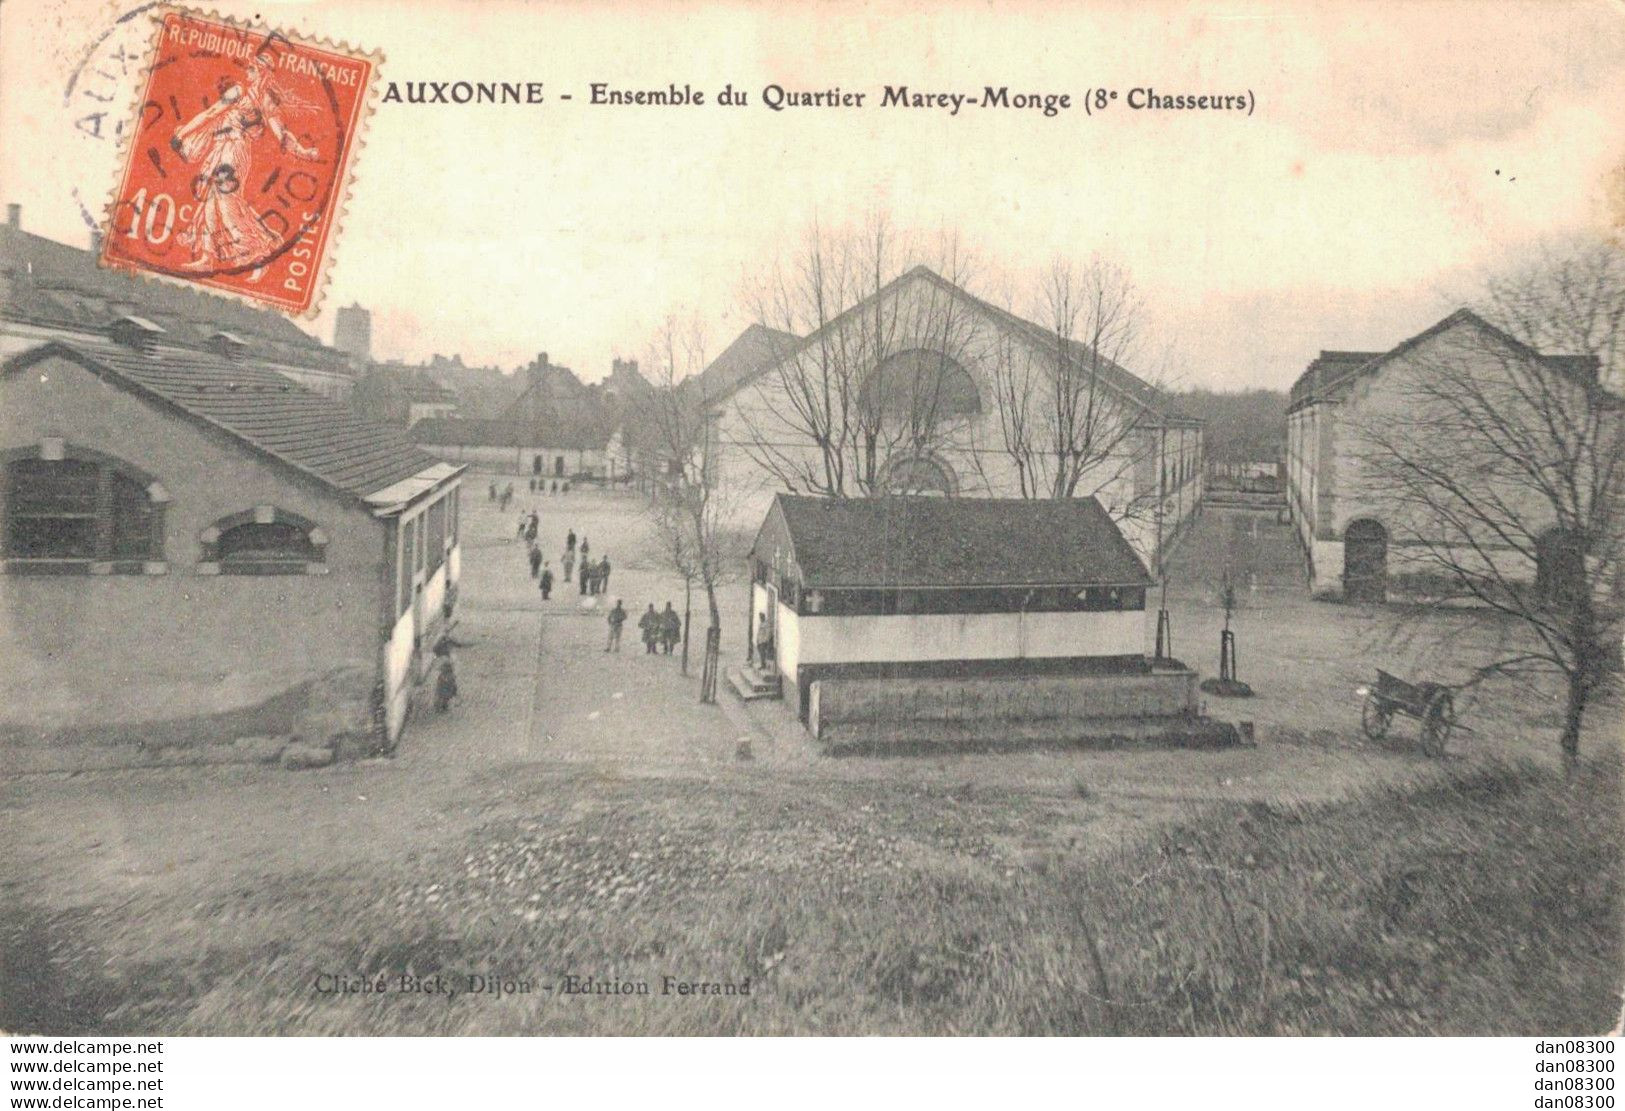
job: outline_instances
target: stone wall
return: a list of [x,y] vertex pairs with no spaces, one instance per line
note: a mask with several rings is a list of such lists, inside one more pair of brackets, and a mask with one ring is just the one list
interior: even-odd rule
[[1197,717],[1196,673],[1169,669],[1134,675],[1053,675],[963,678],[824,678],[811,684],[808,729],[825,746],[835,750],[870,747],[997,747],[1010,745],[1185,737],[1212,744],[1213,725]]

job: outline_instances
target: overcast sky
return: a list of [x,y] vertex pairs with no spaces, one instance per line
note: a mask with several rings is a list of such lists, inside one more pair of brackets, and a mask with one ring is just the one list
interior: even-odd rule
[[[910,5],[692,5],[210,2],[216,10],[382,51],[382,81],[545,81],[543,106],[380,105],[370,119],[317,333],[330,339],[332,308],[356,300],[374,310],[376,355],[417,360],[435,352],[512,366],[544,350],[591,381],[607,373],[612,356],[638,356],[665,314],[698,312],[716,352],[749,322],[738,291],[816,216],[832,224],[880,208],[905,228],[954,228],[993,268],[1016,274],[1060,257],[1106,256],[1131,272],[1153,306],[1155,331],[1182,385],[1285,387],[1320,348],[1389,348],[1466,300],[1485,270],[1514,261],[1538,239],[1625,225],[1625,4],[1077,5],[1044,4]],[[96,138],[90,112],[125,109],[118,44],[144,55],[148,34],[127,0],[23,0],[0,6],[0,199],[21,203],[28,230],[83,244],[81,204],[98,211],[117,173],[110,118]],[[808,91],[839,86],[877,101],[884,84],[957,92],[992,85],[1073,95],[1073,108],[1054,117],[1015,111],[764,109],[759,95],[767,83]],[[1255,114],[1081,110],[1084,91],[1099,86],[1176,94],[1253,92]],[[712,95],[728,82],[751,95],[744,109],[596,108],[585,103],[594,80],[629,89],[688,83]]]

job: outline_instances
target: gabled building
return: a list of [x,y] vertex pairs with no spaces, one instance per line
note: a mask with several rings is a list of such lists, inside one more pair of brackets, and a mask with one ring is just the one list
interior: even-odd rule
[[26,346],[9,330],[0,388],[0,761],[13,768],[273,758],[290,739],[351,753],[387,750],[400,738],[417,684],[434,664],[430,650],[452,612],[459,578],[459,469],[418,451],[400,430],[362,421],[342,405],[291,382],[280,370],[228,344],[219,352],[175,345],[150,321],[127,320],[97,338],[80,329]]
[[425,419],[410,429],[413,440],[424,451],[439,458],[497,474],[560,481],[579,481],[583,479],[610,479],[617,476],[616,461],[607,450],[608,440],[600,441],[596,433],[583,436],[565,426],[504,419],[486,420],[450,417]]
[[[807,418],[808,405],[822,405],[824,364],[843,363],[824,433],[845,442],[841,491],[848,496],[898,494],[983,498],[1041,498],[1054,493],[1028,466],[1043,452],[1048,384],[1056,377],[1088,376],[1072,394],[1099,408],[1090,433],[1098,453],[1070,492],[1097,499],[1151,566],[1184,529],[1201,501],[1203,470],[1203,423],[1179,411],[1169,396],[1091,348],[986,302],[923,266],[908,271],[803,338],[757,324],[746,330],[691,386],[716,411],[712,469],[754,517],[779,493],[829,492],[831,468]],[[1029,422],[1018,436],[1012,420]]]
[[[1380,603],[1396,593],[1431,595],[1443,569],[1438,562],[1443,548],[1455,545],[1463,550],[1452,558],[1490,560],[1507,581],[1538,581],[1544,568],[1519,547],[1538,548],[1461,525],[1416,520],[1415,500],[1401,497],[1370,455],[1373,432],[1401,445],[1407,436],[1417,437],[1417,458],[1442,459],[1450,455],[1449,437],[1464,435],[1460,414],[1437,411],[1439,381],[1470,381],[1518,406],[1530,400],[1532,382],[1543,381],[1579,397],[1595,394],[1612,411],[1619,402],[1598,390],[1596,359],[1536,352],[1471,311],[1463,308],[1386,352],[1322,351],[1292,386],[1288,404],[1286,472],[1288,508],[1306,562],[1311,593],[1321,598]],[[1511,482],[1482,487],[1509,519],[1520,518],[1519,530],[1532,536],[1557,526],[1551,504]],[[1546,420],[1509,413],[1511,425],[1524,428],[1532,439],[1519,450],[1537,451]],[[1464,473],[1434,475],[1434,482],[1455,481],[1468,490],[1489,477]],[[1457,457],[1463,469],[1482,457],[1481,445],[1462,443]]]

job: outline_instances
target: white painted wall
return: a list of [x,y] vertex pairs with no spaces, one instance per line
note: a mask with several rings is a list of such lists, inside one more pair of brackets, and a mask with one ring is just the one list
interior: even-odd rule
[[453,445],[424,443],[417,446],[437,458],[452,462],[464,463],[506,474],[531,475],[535,456],[541,455],[543,463],[542,478],[559,479],[554,473],[556,459],[562,456],[565,461],[565,479],[572,479],[583,472],[602,477],[612,477],[614,471],[604,449],[520,448],[480,445]]
[[412,611],[408,609],[395,623],[383,649],[386,690],[385,694],[386,726],[389,742],[393,743],[399,738],[404,724],[413,682],[410,676],[415,628]]
[[1025,659],[1138,655],[1146,652],[1148,631],[1146,611],[1086,611],[949,615],[938,614],[821,616],[798,615],[781,605],[777,647],[780,668],[792,683],[801,665],[828,663]]

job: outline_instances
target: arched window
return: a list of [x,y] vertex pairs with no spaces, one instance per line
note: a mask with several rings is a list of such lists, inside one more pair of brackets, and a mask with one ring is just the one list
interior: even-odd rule
[[272,506],[261,506],[219,520],[201,535],[203,556],[198,572],[205,574],[265,575],[321,573],[324,569],[327,538],[323,531],[306,518]]
[[278,522],[263,524],[250,522],[234,526],[221,534],[219,541],[219,561],[223,564],[256,563],[273,561],[312,562],[316,561],[316,553],[305,529],[293,524]]
[[116,459],[50,439],[37,447],[9,456],[0,488],[0,538],[7,573],[155,573],[163,570],[162,509],[170,498],[159,482]]
[[981,401],[974,379],[956,360],[944,353],[920,349],[911,349],[896,353],[882,360],[864,382],[861,395],[865,406],[878,407],[880,415],[892,420],[934,423],[945,420],[976,415],[981,411]]

